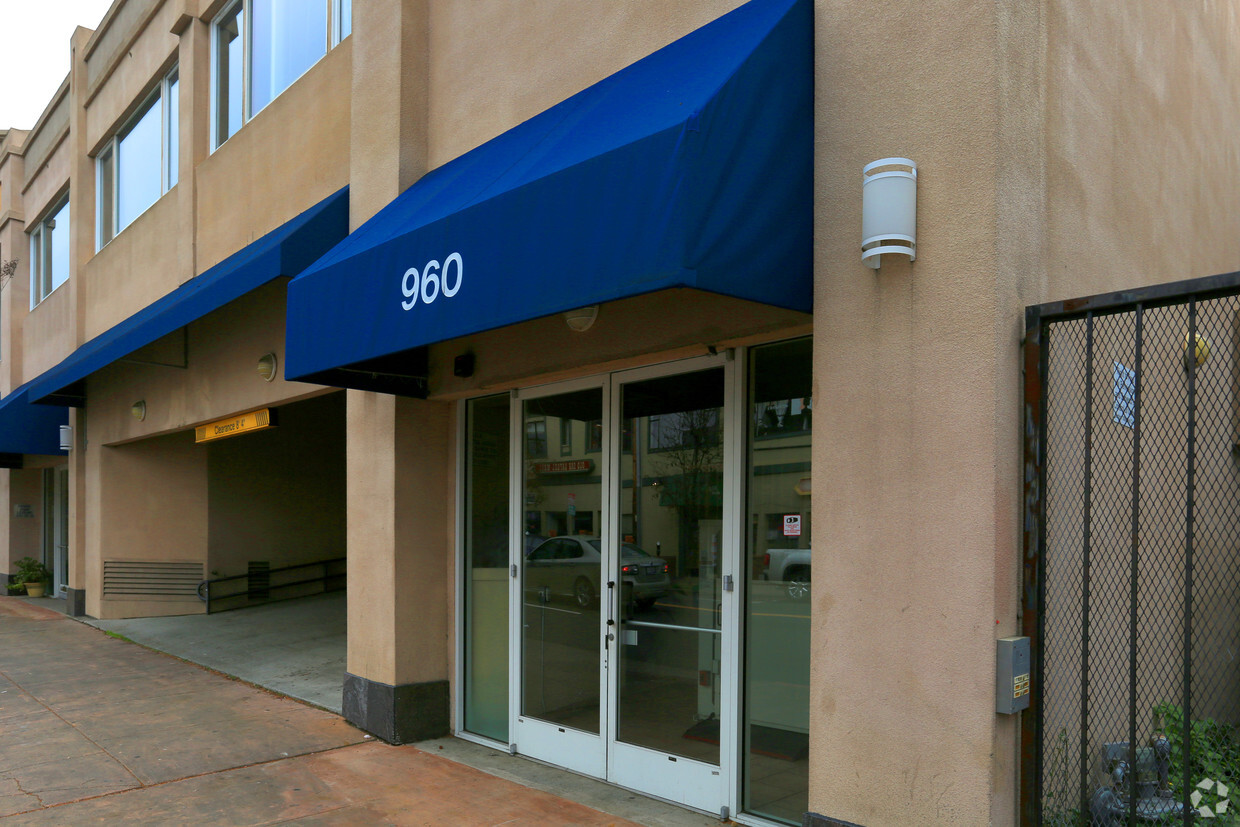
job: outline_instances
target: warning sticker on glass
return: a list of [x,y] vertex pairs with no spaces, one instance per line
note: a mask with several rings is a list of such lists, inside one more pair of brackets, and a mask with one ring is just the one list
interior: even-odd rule
[[788,537],[799,537],[801,534],[801,515],[797,514],[788,514],[783,516],[783,536]]

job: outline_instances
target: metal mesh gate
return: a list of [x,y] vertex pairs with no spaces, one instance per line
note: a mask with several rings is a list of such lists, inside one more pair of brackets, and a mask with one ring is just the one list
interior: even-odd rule
[[1240,805],[1240,734],[1240,403],[1240,276],[1234,275],[1029,308],[1026,344],[1026,452],[1025,629],[1034,641],[1035,704],[1023,721],[1022,817],[1025,824],[1080,825],[1238,823],[1230,802]]

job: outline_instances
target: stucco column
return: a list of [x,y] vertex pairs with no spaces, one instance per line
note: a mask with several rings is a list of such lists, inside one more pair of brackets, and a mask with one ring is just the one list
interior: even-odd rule
[[179,215],[178,250],[179,277],[183,283],[197,275],[196,249],[197,209],[197,176],[193,171],[210,153],[210,118],[205,116],[210,110],[210,25],[187,12],[179,16],[171,31],[180,37],[178,49],[179,138],[178,155],[177,207]]
[[[1037,89],[1038,21],[1008,6],[936,2],[916,15],[875,14],[873,8],[818,1],[816,18],[815,291],[813,481],[813,582],[810,730],[810,821],[814,825],[1012,825],[1016,815],[1017,717],[995,713],[996,638],[1018,633],[1020,442],[1019,398],[1020,284],[1035,267],[1042,216],[1036,197],[1039,109]],[[895,155],[917,162],[917,260],[885,255],[879,271],[860,262],[861,170],[868,162]],[[1028,172],[1004,168],[999,152],[1012,149]]]
[[343,699],[344,716],[352,723],[394,744],[444,735],[449,727],[449,573],[452,487],[451,405],[359,391],[347,392],[348,657]]
[[69,512],[68,516],[69,534],[68,540],[69,574],[67,590],[67,611],[72,617],[87,614],[86,586],[87,582],[86,561],[87,516],[90,512],[87,503],[87,494],[86,419],[84,408],[70,408],[69,413],[69,424],[72,430],[73,447],[68,455],[69,483]]
[[350,197],[351,229],[355,229],[425,173],[427,153],[428,48],[429,16],[426,0],[373,0],[353,5],[353,50],[352,123],[350,165]]

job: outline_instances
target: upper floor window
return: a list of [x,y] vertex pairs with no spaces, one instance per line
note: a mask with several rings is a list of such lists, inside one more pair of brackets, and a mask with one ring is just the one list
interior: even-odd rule
[[53,208],[45,218],[36,224],[29,234],[30,238],[31,305],[33,308],[69,278],[70,211],[68,193]]
[[175,67],[164,78],[123,129],[107,143],[97,158],[98,189],[98,208],[97,247],[101,248],[177,183],[179,132],[178,72]]
[[226,8],[214,22],[212,36],[213,83],[212,138],[213,147],[219,146],[326,54],[327,50],[351,33],[351,0],[238,0]]

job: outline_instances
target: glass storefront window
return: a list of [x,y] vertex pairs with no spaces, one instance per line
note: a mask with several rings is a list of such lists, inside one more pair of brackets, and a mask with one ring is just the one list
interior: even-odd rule
[[506,395],[469,400],[466,412],[464,564],[464,730],[504,742],[508,742],[508,690],[509,600],[508,570],[509,550],[509,399]]
[[811,542],[810,537],[810,480],[812,389],[812,340],[802,339],[752,349],[750,359],[749,438],[747,470],[748,514],[746,533],[746,571],[749,578],[746,614],[743,743],[743,804],[745,811],[798,825],[808,807],[808,739]]

